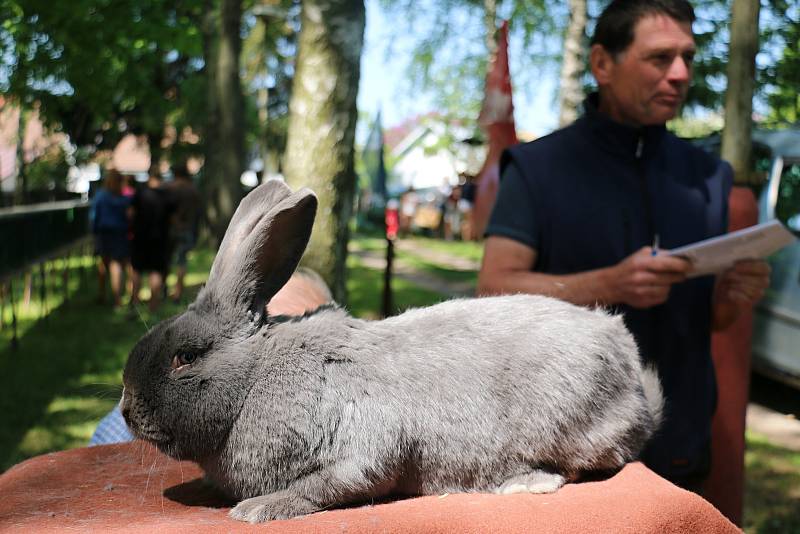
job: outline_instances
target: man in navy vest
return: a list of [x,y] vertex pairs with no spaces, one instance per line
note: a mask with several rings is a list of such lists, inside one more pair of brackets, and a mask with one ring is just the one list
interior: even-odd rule
[[741,262],[720,276],[690,277],[691,264],[661,252],[727,232],[727,200],[732,183],[731,166],[666,132],[665,123],[677,114],[688,89],[695,47],[691,26],[695,15],[687,0],[613,0],[599,18],[591,44],[590,65],[599,89],[585,100],[585,114],[571,125],[535,141],[509,149],[502,155],[500,192],[486,234],[484,258],[479,277],[479,294],[524,292],[548,295],[582,305],[601,305],[623,314],[644,358],[658,367],[666,398],[665,421],[642,455],[645,463],[661,475],[686,488],[699,490],[710,464],[710,426],[716,403],[716,386],[710,352],[710,333],[729,326],[742,310],[759,300],[768,284],[769,268],[764,261]]

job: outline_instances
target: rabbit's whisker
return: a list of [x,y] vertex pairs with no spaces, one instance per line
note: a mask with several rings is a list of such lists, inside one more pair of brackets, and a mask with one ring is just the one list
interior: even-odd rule
[[144,491],[142,504],[149,488],[150,480],[153,473],[155,469],[155,467],[158,461],[158,457],[156,456],[153,461],[148,471],[148,475]]
[[145,332],[147,332],[150,328],[144,316],[141,311],[141,306],[137,304],[134,307],[134,308],[140,320],[143,324],[145,327]]

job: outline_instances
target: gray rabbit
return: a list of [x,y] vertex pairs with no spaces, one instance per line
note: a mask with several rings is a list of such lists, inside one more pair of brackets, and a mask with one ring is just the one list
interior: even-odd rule
[[620,317],[544,297],[523,295],[449,301],[380,321],[357,320],[332,303],[302,317],[266,316],[266,304],[290,278],[308,242],[318,202],[310,189],[293,192],[280,181],[269,181],[248,194],[237,209],[213,264],[207,284],[186,311],[153,327],[135,346],[124,371],[123,416],[136,436],[151,442],[170,457],[198,462],[212,482],[240,503],[229,512],[233,518],[255,522],[292,517],[346,504],[364,502],[390,495],[418,495],[451,492],[548,493],[588,472],[615,470],[635,458],[659,424],[663,402],[659,381],[654,371],[642,367],[635,343]]

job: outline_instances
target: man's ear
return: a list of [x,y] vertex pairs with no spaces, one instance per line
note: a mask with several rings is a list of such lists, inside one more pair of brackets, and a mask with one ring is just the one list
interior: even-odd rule
[[613,56],[600,44],[595,44],[591,46],[590,55],[590,65],[592,73],[599,86],[606,85],[610,82],[615,64]]

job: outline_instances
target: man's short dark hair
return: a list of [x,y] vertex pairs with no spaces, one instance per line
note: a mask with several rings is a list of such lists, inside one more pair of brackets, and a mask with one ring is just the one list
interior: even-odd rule
[[590,45],[599,44],[603,46],[605,50],[615,57],[626,50],[634,39],[634,30],[637,23],[645,16],[663,14],[679,22],[692,24],[695,20],[695,16],[693,8],[687,0],[612,0],[600,15]]

